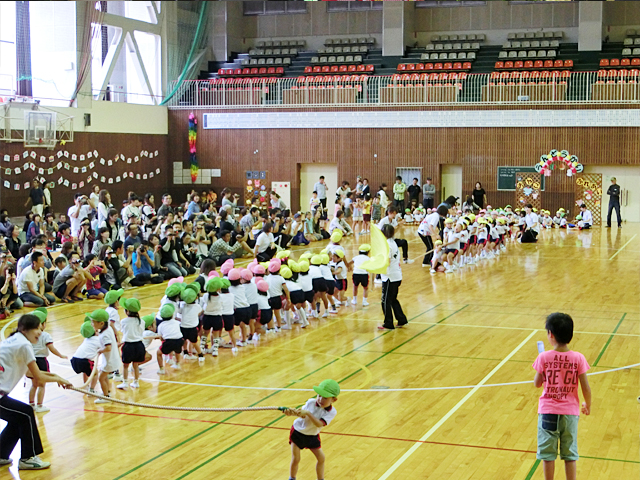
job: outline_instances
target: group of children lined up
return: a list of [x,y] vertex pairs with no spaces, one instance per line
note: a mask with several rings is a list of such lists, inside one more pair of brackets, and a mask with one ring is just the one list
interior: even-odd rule
[[[197,360],[202,366],[208,353],[217,358],[220,348],[228,348],[235,354],[240,347],[259,343],[262,335],[291,329],[296,324],[305,329],[310,323],[309,318],[326,318],[330,314],[338,314],[338,309],[347,304],[348,272],[352,268],[353,294],[351,304],[356,305],[359,285],[364,289],[362,305],[367,306],[370,273],[358,267],[369,258],[370,245],[359,245],[359,254],[350,261],[346,260],[340,232],[335,232],[328,247],[321,254],[303,253],[296,262],[289,251],[280,251],[272,261],[260,263],[255,260],[243,269],[235,267],[233,260],[227,260],[219,270],[200,274],[193,283],[187,284],[180,278],[171,280],[156,314],[140,316],[141,304],[136,298],[121,299],[124,290],[110,291],[105,295],[106,309],[99,309],[87,314],[80,332],[85,339],[70,361],[74,371],[83,374],[85,383],[91,374],[94,358],[100,354],[99,375],[93,378],[89,388],[93,391],[99,380],[104,396],[110,396],[110,377],[119,382],[117,389],[139,388],[139,366],[152,360],[152,355],[146,350],[154,339],[160,339],[162,343],[156,354],[159,375],[166,375],[165,364],[179,370],[182,360]],[[221,340],[223,331],[229,335],[228,343]],[[119,311],[122,306],[126,317],[121,320]],[[129,382],[130,366],[134,379]]]

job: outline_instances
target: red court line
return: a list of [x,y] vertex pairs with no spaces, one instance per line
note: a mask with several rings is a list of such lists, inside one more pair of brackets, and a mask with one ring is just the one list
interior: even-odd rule
[[[469,445],[453,443],[430,441],[424,441],[402,438],[343,433],[322,431],[323,435],[330,435],[372,439],[397,441],[459,447],[512,452],[519,453],[528,453],[533,454],[537,451],[531,450],[512,449],[497,447],[474,445]],[[219,424],[243,427],[289,431],[291,427],[279,427],[227,422],[220,422],[211,420],[191,419],[176,417],[159,416],[140,414],[134,413],[87,409],[86,408],[82,411],[89,412],[133,416],[147,418],[167,419],[193,422]],[[59,407],[53,407],[54,409],[75,411],[79,411],[78,409]]]

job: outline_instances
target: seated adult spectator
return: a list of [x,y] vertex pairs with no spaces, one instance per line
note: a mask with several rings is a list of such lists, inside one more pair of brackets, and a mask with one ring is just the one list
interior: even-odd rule
[[86,282],[87,278],[91,278],[90,274],[86,274],[82,267],[80,258],[77,252],[72,252],[67,264],[54,279],[53,292],[62,303],[71,303],[83,300],[81,292]]
[[19,237],[21,231],[18,225],[12,225],[7,229],[6,244],[7,249],[16,260],[19,258],[19,248],[21,244]]
[[106,269],[101,278],[101,284],[107,289],[119,290],[123,281],[126,279],[127,275],[126,269],[122,268],[116,254],[115,253],[112,246],[103,246],[98,256],[98,258],[104,262]]
[[80,230],[78,236],[78,243],[80,251],[80,257],[83,258],[92,253],[93,249],[93,244],[95,240],[94,232],[91,228],[91,223],[89,218],[82,220]]
[[124,243],[125,250],[128,250],[128,246],[133,246],[134,250],[142,244],[143,240],[143,236],[138,225],[133,223],[126,226],[125,229],[127,233]]
[[143,241],[132,254],[132,267],[136,282],[142,285],[150,283],[155,284],[163,283],[164,278],[163,276],[152,272],[155,264],[155,257],[153,249],[149,246],[148,242]]
[[100,224],[99,227],[106,227],[109,231],[110,244],[119,239],[119,232],[118,215],[119,215],[117,210],[113,208],[108,211],[107,219]]
[[7,214],[0,214],[0,235],[7,237],[9,236],[9,229],[12,225],[10,219]]
[[264,225],[260,234],[257,238],[253,253],[255,258],[260,262],[269,261],[275,254],[277,250],[274,238],[272,231],[273,225],[271,222],[266,222]]
[[176,245],[176,234],[172,225],[166,225],[164,236],[160,243],[161,247],[160,251],[161,257],[161,265],[168,270],[168,278],[175,278],[188,275],[187,270],[180,265]]
[[31,264],[22,270],[18,278],[18,295],[26,307],[34,307],[48,306],[55,303],[55,298],[52,294],[45,293],[45,275],[44,270],[45,258],[42,253],[36,251],[31,254]]
[[233,246],[230,243],[232,233],[228,231],[222,231],[220,234],[220,238],[213,243],[209,251],[209,258],[214,260],[219,266],[228,259],[236,259],[253,253],[252,249],[243,241],[237,241]]
[[4,256],[0,265],[0,272],[3,272],[0,276],[0,319],[5,318],[15,310],[23,308],[23,303],[18,294],[17,281],[17,277],[15,273],[15,266],[8,262],[8,258]]
[[94,241],[93,246],[91,253],[98,256],[103,246],[107,245],[111,245],[111,241],[109,235],[109,229],[106,227],[101,227],[98,231],[98,238]]

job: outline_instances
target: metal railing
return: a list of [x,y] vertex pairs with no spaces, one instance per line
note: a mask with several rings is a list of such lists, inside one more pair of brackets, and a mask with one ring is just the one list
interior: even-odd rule
[[616,103],[625,104],[640,102],[640,88],[638,70],[623,71],[578,72],[558,71],[512,72],[495,72],[491,74],[431,73],[396,74],[391,76],[351,75],[303,76],[296,78],[223,78],[183,82],[167,105],[171,108],[205,108],[210,109],[267,107],[267,108],[347,106],[351,107],[405,105],[456,106],[580,104]]

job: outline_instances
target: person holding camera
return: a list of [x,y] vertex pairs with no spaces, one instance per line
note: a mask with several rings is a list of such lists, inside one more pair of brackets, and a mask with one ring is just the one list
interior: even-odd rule
[[160,245],[161,265],[168,270],[168,279],[175,278],[182,276],[187,276],[188,274],[187,270],[182,267],[179,263],[178,251],[176,247],[177,243],[176,234],[175,234],[173,225],[167,225],[165,229],[165,237],[161,240]]
[[148,250],[152,251],[154,255],[153,256],[154,263],[151,265],[152,269],[152,273],[156,274],[163,277],[163,279],[169,278],[168,269],[162,266],[161,262],[162,258],[160,251],[161,247],[160,243],[160,239],[158,235],[154,233],[151,233],[147,241],[148,243]]
[[78,243],[80,250],[81,254],[81,258],[85,258],[87,255],[91,254],[93,250],[93,246],[95,239],[94,231],[91,228],[91,223],[88,218],[81,221],[81,228],[78,237]]
[[69,255],[67,264],[55,277],[53,285],[53,292],[62,303],[72,303],[83,300],[81,293],[87,279],[91,279],[91,275],[83,270],[80,258],[77,252],[73,252]]
[[106,289],[119,290],[123,281],[127,278],[127,270],[121,266],[114,249],[116,246],[116,242],[119,242],[119,246],[122,247],[122,242],[118,240],[111,246],[103,246],[98,256],[98,258],[104,262],[106,268],[105,272],[101,275],[101,284],[105,286]]
[[204,220],[198,219],[196,225],[196,229],[192,236],[192,240],[196,247],[196,261],[195,266],[200,268],[202,261],[208,257],[208,253],[212,242],[211,237],[206,233]]
[[13,313],[13,310],[21,309],[23,307],[23,303],[18,294],[17,281],[17,277],[15,273],[15,266],[9,263],[7,255],[3,253],[0,257],[1,262],[0,266],[0,270],[3,274],[0,278],[0,319],[8,318],[9,314]]
[[239,239],[234,245],[229,244],[233,233],[227,230],[222,230],[219,235],[219,239],[212,244],[207,256],[214,260],[216,264],[220,265],[229,259],[235,259],[240,258],[249,253],[253,253],[251,249],[245,242],[240,239],[242,238],[239,234],[236,238]]
[[45,257],[40,251],[34,251],[31,255],[31,264],[22,270],[18,277],[18,293],[25,306],[35,308],[43,306],[48,306],[55,303],[55,297],[45,292],[45,271],[44,273]]
[[164,276],[152,272],[155,265],[155,257],[154,252],[147,241],[142,241],[140,245],[135,250],[132,255],[132,264],[135,280],[142,285],[150,283],[157,284],[164,282]]
[[74,205],[68,209],[68,216],[70,220],[71,234],[75,239],[79,236],[81,222],[89,217],[89,215],[95,207],[95,205],[91,199],[82,193],[76,193],[74,197]]
[[226,188],[221,192],[223,197],[221,203],[222,208],[229,206],[232,208],[233,213],[237,207],[237,203],[240,197],[238,194],[233,194],[229,188]]
[[131,245],[135,248],[133,250],[137,249],[143,242],[143,236],[138,225],[135,223],[131,223],[125,227],[127,234],[124,243],[125,250],[128,252]]

